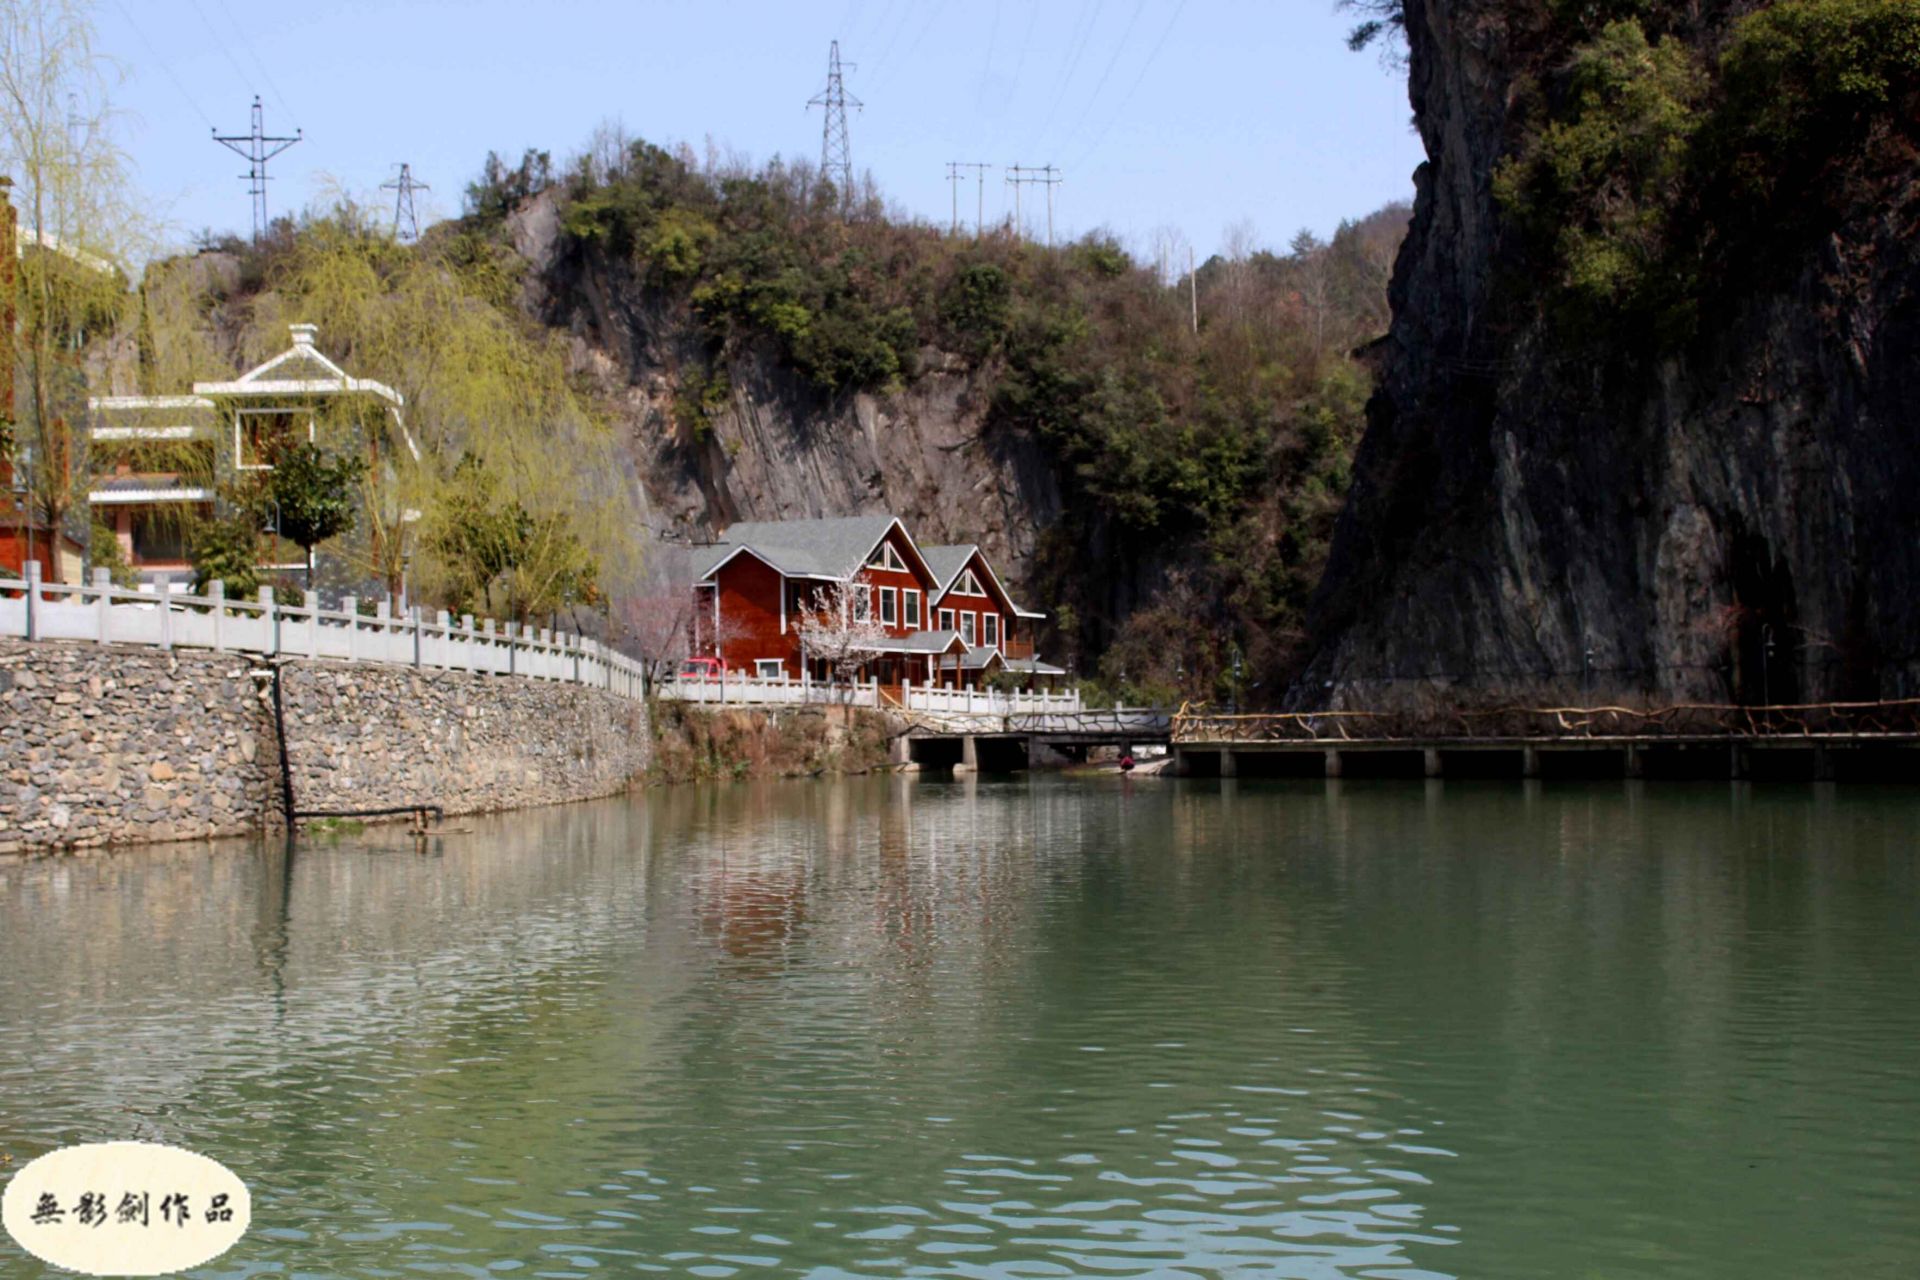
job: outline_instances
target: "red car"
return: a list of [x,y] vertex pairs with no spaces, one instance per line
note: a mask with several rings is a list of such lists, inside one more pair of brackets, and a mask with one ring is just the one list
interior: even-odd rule
[[681,680],[721,680],[726,674],[727,668],[723,659],[710,657],[697,657],[683,660],[676,677]]

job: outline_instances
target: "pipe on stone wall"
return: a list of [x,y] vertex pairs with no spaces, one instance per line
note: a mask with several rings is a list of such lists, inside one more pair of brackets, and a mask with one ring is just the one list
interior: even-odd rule
[[[394,806],[320,810],[300,810],[295,807],[281,683],[283,663],[274,661],[267,669],[271,676],[271,697],[279,754],[283,816],[287,839],[291,842],[297,821],[301,819],[374,817],[419,814],[423,828],[426,815],[431,814],[435,822],[444,822],[445,814],[442,806],[430,803],[418,803]],[[256,677],[263,673],[256,669]]]

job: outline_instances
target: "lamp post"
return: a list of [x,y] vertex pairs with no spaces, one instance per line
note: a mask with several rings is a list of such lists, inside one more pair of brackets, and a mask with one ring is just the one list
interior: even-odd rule
[[21,500],[17,505],[22,514],[26,540],[23,562],[34,559],[33,538],[34,525],[32,476],[33,456],[32,446],[23,444],[18,447],[12,480],[12,493]]
[[1770,688],[1770,666],[1775,647],[1775,628],[1771,623],[1762,625],[1763,706],[1772,706]]
[[[274,536],[273,556],[275,565],[278,563],[278,549],[280,518],[280,512],[277,500],[268,498],[269,517],[263,531]],[[272,611],[274,628],[273,651],[277,656],[281,648],[281,616],[278,604]]]

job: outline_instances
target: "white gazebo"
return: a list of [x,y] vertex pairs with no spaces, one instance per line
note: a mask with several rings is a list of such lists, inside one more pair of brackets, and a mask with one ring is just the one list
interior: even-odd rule
[[272,441],[301,436],[313,441],[321,406],[358,398],[369,400],[389,416],[411,456],[418,462],[421,455],[402,418],[404,402],[400,393],[378,381],[353,377],[316,348],[317,326],[309,323],[290,324],[292,347],[232,381],[195,382],[194,394],[214,403],[227,419],[231,435],[233,468],[243,471],[271,469],[266,457]]

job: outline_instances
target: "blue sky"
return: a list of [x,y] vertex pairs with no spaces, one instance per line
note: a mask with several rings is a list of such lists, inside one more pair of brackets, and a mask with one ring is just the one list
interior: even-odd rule
[[[786,0],[782,2],[399,0],[264,4],[227,0],[96,0],[98,43],[125,73],[113,96],[141,185],[181,241],[202,227],[245,232],[250,220],[239,159],[210,140],[210,132],[245,133],[252,95],[264,98],[268,133],[304,130],[307,138],[271,165],[273,210],[303,207],[334,186],[372,197],[401,160],[433,188],[423,199],[437,215],[452,214],[489,148],[513,158],[530,145],[568,156],[605,120],[654,142],[713,144],[752,157],[819,156],[821,116],[805,104],[824,84],[829,40],[840,39],[849,89],[866,107],[849,118],[854,161],[907,211],[943,223],[950,214],[947,160],[988,161],[987,220],[1003,216],[1013,203],[997,166],[1052,163],[1064,169],[1055,214],[1062,236],[1104,227],[1142,250],[1159,227],[1180,228],[1206,256],[1232,223],[1250,222],[1259,243],[1280,247],[1302,226],[1326,235],[1340,220],[1411,195],[1411,172],[1421,158],[1401,79],[1342,44],[1346,21],[1328,0],[1028,0]],[[960,204],[970,218],[976,195],[968,184]]]

